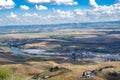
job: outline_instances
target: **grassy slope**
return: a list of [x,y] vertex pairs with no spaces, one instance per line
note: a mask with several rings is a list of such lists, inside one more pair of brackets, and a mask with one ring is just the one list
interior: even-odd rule
[[[23,61],[23,62],[19,60],[17,60],[19,58],[15,58],[17,56],[14,56],[14,59],[17,59],[15,60],[3,57],[5,58],[3,58],[4,60],[4,64],[2,64],[0,63],[1,68],[2,66],[5,67],[9,67],[13,69],[14,73],[18,75],[19,76],[26,76],[27,80],[29,77],[29,80],[33,80],[30,78],[39,73],[41,73],[47,70],[51,67],[56,66],[60,66],[66,68],[70,70],[72,70],[72,72],[69,72],[59,75],[46,79],[49,80],[79,80],[80,78],[80,77],[84,71],[88,70],[92,70],[102,67],[111,65],[116,67],[113,69],[111,69],[105,70],[96,76],[96,79],[99,80],[106,80],[105,78],[107,77],[105,76],[107,72],[111,71],[115,71],[120,73],[120,62],[106,62],[102,63],[104,62],[97,64],[87,64],[90,62],[86,62],[86,64],[84,60],[84,62],[69,63],[71,62],[59,61],[62,59],[57,58],[59,59],[55,58],[57,59],[50,58],[52,59],[48,58],[47,57],[48,61],[44,61],[42,57],[38,58],[37,60],[33,58],[29,57],[25,58],[26,60],[27,61]],[[8,61],[15,62],[13,63],[6,63],[5,65],[5,61],[6,62]],[[23,58],[24,60],[24,57],[20,57],[21,59]],[[14,55],[9,55],[9,57],[12,56]],[[6,55],[8,55],[7,53]]]

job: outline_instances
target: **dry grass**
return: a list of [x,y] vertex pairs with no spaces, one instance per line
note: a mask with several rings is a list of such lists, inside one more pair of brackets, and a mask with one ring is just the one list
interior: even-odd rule
[[1,33],[0,38],[16,38],[20,39],[27,38],[45,38],[51,35],[60,35],[58,34],[65,35],[76,35],[80,34],[78,35],[87,34],[105,34],[105,33],[101,31],[102,32],[92,31],[79,31],[76,29],[72,30],[74,29],[70,30],[72,29],[63,29],[61,30],[56,30],[53,32],[46,32],[34,33],[30,33],[16,34],[2,34]]
[[8,47],[6,47],[0,46],[0,52],[10,52],[10,48]]
[[[29,77],[30,80],[31,80],[31,77],[36,74],[41,73],[47,70],[51,67],[55,66],[59,66],[64,67],[70,70],[72,70],[72,72],[70,72],[63,74],[47,79],[48,80],[78,80],[84,71],[88,70],[92,70],[106,66],[114,66],[116,67],[112,70],[119,72],[120,72],[120,67],[119,69],[120,65],[120,62],[107,62],[91,65],[89,65],[85,64],[87,65],[77,64],[79,65],[75,64],[77,65],[70,63],[58,63],[54,61],[38,61],[40,62],[33,61],[29,61],[31,62],[27,62],[23,64],[12,64],[6,65],[8,64],[4,65],[1,66],[7,66],[12,68],[16,74],[23,75]],[[105,80],[105,78],[102,78],[98,76],[94,78],[98,79],[96,80]],[[109,70],[105,70],[103,73],[102,71],[102,77],[104,72],[105,73],[113,69],[108,69]]]
[[41,42],[39,43],[27,44],[23,47],[25,48],[36,47],[38,48],[47,49],[52,49],[58,47],[60,47],[60,45],[56,44],[49,44],[49,42]]

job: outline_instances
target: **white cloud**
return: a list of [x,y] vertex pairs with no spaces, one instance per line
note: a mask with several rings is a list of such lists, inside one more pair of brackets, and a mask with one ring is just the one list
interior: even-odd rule
[[79,18],[83,17],[85,19],[86,18],[88,18],[88,20],[86,19],[86,21],[107,21],[116,20],[120,20],[120,4],[113,4],[115,5],[107,6],[98,6],[97,8],[89,9],[83,9],[85,10],[78,9],[74,11],[76,15],[79,15],[75,18],[79,17]]
[[107,21],[120,20],[120,3],[115,3],[115,4],[108,6],[103,5],[105,6],[97,5],[99,6],[95,7],[90,9],[76,9],[72,11],[64,11],[59,9],[55,10],[57,9],[53,9],[53,13],[51,13],[47,15],[40,15],[39,16],[40,12],[34,13],[24,13],[21,17],[20,15],[18,20],[17,15],[12,12],[11,13],[10,17],[2,18],[2,20],[0,20],[0,25],[7,24],[21,24],[25,25],[24,24],[28,25],[27,24],[31,25],[29,24],[50,24],[65,23],[83,22],[90,22]]
[[40,5],[35,5],[35,9],[38,10],[47,10],[48,8],[46,6]]
[[10,16],[7,17],[13,18],[17,18],[17,15],[12,12],[11,12]]
[[[59,10],[52,9],[54,10],[54,14],[52,16],[52,14],[45,17],[46,19],[46,24],[48,22],[53,23],[54,21],[54,23],[58,23],[71,22],[94,22],[98,21],[96,22],[103,21],[107,21],[120,20],[120,4],[113,4],[115,5],[107,6],[99,6],[95,8],[89,9],[76,9],[73,11],[64,11],[57,9]],[[50,22],[51,21],[53,21],[53,22]],[[48,21],[47,20],[50,20]]]
[[78,3],[73,0],[26,0],[30,3],[34,3],[41,4],[47,3],[46,4],[50,3],[48,4],[52,4],[63,5],[61,4],[68,5],[77,5]]
[[58,17],[63,18],[72,18],[74,14],[72,13],[74,12],[68,11],[64,11],[57,9],[59,10],[54,10],[54,12]]
[[29,10],[30,8],[29,7],[25,5],[21,5],[20,8],[23,10]]
[[116,0],[117,3],[120,3],[120,0]]
[[27,13],[23,14],[24,17],[28,17],[33,16],[32,14],[25,12]]
[[9,9],[14,8],[15,4],[13,1],[14,0],[0,0],[0,9]]
[[36,13],[32,13],[34,14],[30,13],[32,14],[25,12],[27,13],[25,13],[21,16],[26,17],[34,17],[39,15]]
[[36,3],[40,4],[47,3],[51,3],[51,0],[26,0],[30,3]]
[[86,14],[83,10],[77,9],[75,9],[74,12],[76,15],[81,15],[82,16]]
[[54,0],[54,4],[55,3],[59,5],[63,4],[68,5],[77,5],[78,3],[73,0]]
[[0,19],[0,21],[3,21],[3,19]]
[[0,20],[0,25],[15,25],[20,24],[21,19],[19,19],[19,18],[15,13],[11,12],[10,15],[3,18],[1,22]]
[[89,3],[92,7],[97,8],[98,6],[98,5],[95,0],[89,0]]
[[33,13],[33,16],[38,16],[38,14],[37,13]]

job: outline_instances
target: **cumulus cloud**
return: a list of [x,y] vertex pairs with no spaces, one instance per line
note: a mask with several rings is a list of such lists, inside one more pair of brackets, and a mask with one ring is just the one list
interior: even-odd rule
[[73,0],[54,0],[53,2],[59,5],[63,4],[68,5],[77,5],[78,3]]
[[29,10],[30,8],[29,7],[25,5],[21,5],[20,8],[23,10]]
[[120,3],[120,0],[116,0],[117,3]]
[[10,16],[7,16],[11,18],[16,18],[18,16],[12,12],[11,11]]
[[26,0],[30,3],[34,3],[41,4],[47,3],[45,4],[52,4],[63,5],[61,4],[68,5],[77,5],[78,3],[73,0]]
[[54,10],[54,12],[58,17],[63,18],[72,18],[73,16],[73,12],[69,11],[64,11],[57,9],[58,10]]
[[89,3],[92,7],[97,8],[99,7],[95,0],[89,0]]
[[40,5],[35,5],[35,9],[38,10],[47,10],[48,8],[46,6]]
[[9,9],[14,8],[15,4],[13,1],[14,0],[0,0],[0,9]]
[[30,3],[36,3],[40,4],[47,3],[51,3],[51,0],[26,0]]
[[3,21],[3,19],[0,19],[0,21]]
[[32,14],[25,12],[27,13],[23,14],[24,17],[28,17],[32,16]]
[[21,16],[26,17],[34,17],[39,15],[36,13],[31,14],[33,13],[26,13],[28,12],[25,13]]
[[115,5],[107,6],[98,6],[97,8],[89,9],[83,9],[85,10],[78,9],[74,11],[76,15],[79,15],[79,17],[82,17],[90,19],[85,21],[106,21],[119,20],[120,18],[120,4],[113,4]]
[[[32,13],[25,13],[17,19],[18,16],[12,12],[11,13],[10,17],[11,15],[11,17],[0,20],[0,24],[4,25],[2,24],[7,20],[9,20],[9,23],[15,24],[17,23],[18,24],[30,24],[28,25],[33,24],[51,24],[64,23],[85,22],[92,22],[107,21],[120,20],[120,3],[116,3],[112,5],[108,6],[104,5],[105,6],[99,5],[97,5],[97,8],[92,2],[92,4],[94,8],[88,9],[81,9],[79,8],[72,11],[66,11],[65,9],[65,11],[58,9],[53,9],[53,13],[51,14],[48,13],[48,15],[39,15],[40,13],[38,12],[34,13],[30,12]],[[41,6],[37,4],[37,7]],[[8,24],[8,23],[4,23],[7,24]]]
[[33,16],[40,16],[36,13],[33,13]]
[[86,12],[80,9],[75,9],[74,12],[74,14],[83,16],[87,13]]
[[[51,14],[46,15],[48,16],[36,17],[35,19],[35,17],[33,18],[39,22],[40,20],[40,23],[44,24],[51,23],[49,24],[60,23],[65,23],[74,22],[72,23],[77,22],[90,22],[107,21],[120,20],[120,4],[113,4],[115,5],[107,6],[100,6],[96,8],[88,9],[76,9],[73,11],[65,11],[58,9],[53,9],[53,12],[55,13]],[[45,23],[44,22],[45,20]]]

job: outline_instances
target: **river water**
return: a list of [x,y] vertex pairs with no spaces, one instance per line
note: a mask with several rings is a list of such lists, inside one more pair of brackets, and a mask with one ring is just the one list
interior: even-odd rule
[[[45,51],[47,50],[41,49],[21,49],[14,47],[12,47],[11,50],[12,53],[14,54],[28,56],[59,56],[70,57],[70,54],[66,54],[62,55],[59,53],[49,53]],[[92,53],[86,56],[88,57],[85,57],[83,58],[87,60],[88,59],[92,60],[90,59],[94,59],[97,60],[95,59],[102,60],[120,60],[120,55],[118,54],[104,54],[98,53],[94,53],[90,52]],[[94,56],[93,58],[89,58],[88,56]],[[85,53],[84,55],[86,55]],[[78,59],[80,59],[79,57]]]
[[21,55],[25,55],[28,56],[26,55],[32,56],[36,56],[34,55],[38,56],[42,56],[40,55],[45,56],[60,56],[60,54],[58,53],[49,53],[45,51],[47,50],[41,49],[21,49],[14,47],[13,48],[12,46],[11,51],[13,54]]

